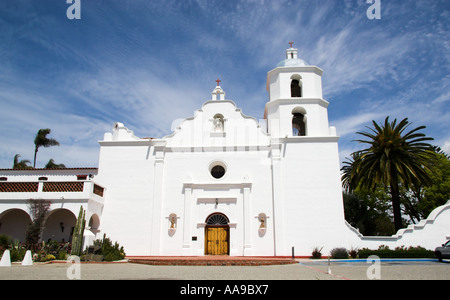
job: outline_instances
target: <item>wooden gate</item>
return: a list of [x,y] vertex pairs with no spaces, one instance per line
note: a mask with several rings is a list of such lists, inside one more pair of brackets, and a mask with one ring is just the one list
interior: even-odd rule
[[229,226],[207,226],[205,229],[205,255],[229,255]]

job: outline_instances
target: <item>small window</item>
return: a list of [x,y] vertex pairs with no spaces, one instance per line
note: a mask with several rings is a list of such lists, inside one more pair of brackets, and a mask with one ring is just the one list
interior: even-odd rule
[[0,181],[4,181],[3,182],[7,181],[7,177],[0,177]]
[[87,180],[87,175],[77,175],[77,180]]
[[225,169],[224,167],[220,165],[215,165],[211,170],[211,174],[214,178],[218,179],[222,178],[225,174]]
[[215,179],[219,179],[223,178],[226,173],[227,169],[227,168],[226,164],[221,161],[213,161],[209,166],[209,171],[211,176]]
[[46,177],[39,177],[38,180],[41,181],[46,181],[49,179]]

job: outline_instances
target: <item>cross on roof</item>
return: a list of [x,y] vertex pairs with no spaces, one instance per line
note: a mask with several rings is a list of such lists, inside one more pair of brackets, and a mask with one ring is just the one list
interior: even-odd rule
[[217,82],[217,86],[219,86],[219,85],[221,81],[222,80],[218,79],[215,81]]
[[293,48],[293,42],[289,42],[290,46],[290,48]]

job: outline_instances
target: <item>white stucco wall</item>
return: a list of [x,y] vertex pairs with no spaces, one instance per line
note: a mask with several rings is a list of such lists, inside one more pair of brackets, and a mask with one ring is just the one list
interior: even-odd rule
[[[88,243],[104,234],[123,245],[128,256],[169,255],[197,256],[205,254],[205,230],[207,217],[214,213],[224,214],[229,220],[229,254],[233,256],[291,256],[293,247],[297,256],[310,256],[315,247],[322,248],[322,253],[326,255],[335,247],[376,249],[381,244],[394,248],[398,246],[421,246],[432,250],[450,238],[450,202],[434,210],[427,219],[400,231],[392,237],[363,237],[345,221],[339,168],[338,139],[335,128],[328,124],[328,102],[322,98],[322,70],[296,58],[296,48],[287,49],[287,60],[268,73],[267,82],[269,96],[264,115],[268,126],[261,126],[256,119],[245,115],[232,100],[225,100],[225,93],[220,86],[214,88],[211,101],[207,101],[190,117],[181,121],[172,134],[159,139],[139,138],[122,123],[116,123],[100,143],[99,169],[83,170],[91,176],[83,181],[83,192],[43,192],[38,177],[48,175],[50,181],[78,181],[77,176],[82,170],[0,170],[0,176],[8,182],[39,182],[39,190],[35,192],[0,192],[0,229],[18,235],[23,233],[14,230],[27,222],[27,199],[50,200],[53,216],[47,236],[61,238],[66,234],[59,230],[60,219],[66,220],[69,228],[73,219],[70,214],[77,216],[81,204],[86,210],[86,221],[92,218],[94,225],[85,232]],[[293,110],[303,113],[306,124],[306,136],[294,137],[292,130]],[[301,78],[302,96],[291,98],[290,87],[292,78]],[[211,168],[216,165],[224,167],[226,171],[222,178],[213,178]],[[104,188],[103,196],[93,193],[93,187],[97,184]],[[294,61],[289,61],[291,52],[295,52]],[[261,222],[260,216],[265,216],[265,222]]]

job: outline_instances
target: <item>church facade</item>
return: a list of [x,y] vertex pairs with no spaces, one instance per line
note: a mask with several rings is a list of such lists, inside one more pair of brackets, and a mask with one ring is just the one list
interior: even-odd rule
[[[85,206],[88,225],[85,232],[85,245],[106,233],[108,237],[119,242],[129,256],[190,256],[213,255],[248,256],[291,256],[293,248],[296,255],[309,256],[315,247],[324,247],[323,254],[335,247],[377,247],[381,244],[390,245],[419,245],[433,249],[450,237],[450,203],[435,210],[432,218],[389,237],[363,237],[345,221],[340,174],[337,133],[335,128],[329,126],[327,113],[328,103],[322,96],[322,70],[298,58],[297,50],[291,46],[286,52],[286,58],[267,74],[267,86],[269,101],[265,104],[264,123],[245,115],[232,100],[227,100],[218,80],[211,96],[193,116],[182,121],[172,134],[159,139],[138,138],[123,123],[116,123],[100,142],[99,169],[33,170],[4,170],[0,172],[0,233],[18,232],[18,226],[11,225],[14,219],[22,218],[21,226],[27,222],[25,199],[36,198],[51,200],[52,206],[49,227],[42,238],[71,240],[70,230],[64,231],[63,226],[72,227],[80,205]],[[30,191],[20,191],[20,183],[38,181]],[[53,184],[53,193],[49,189],[52,181],[60,183]]]
[[326,240],[335,244],[339,242],[340,231],[347,229],[344,222],[336,130],[328,125],[327,108],[328,102],[322,99],[321,75],[322,70],[297,58],[297,49],[289,48],[286,54],[286,60],[268,74],[267,85],[270,97],[265,110],[266,127],[255,119],[244,114],[233,101],[226,99],[224,90],[218,84],[212,92],[212,96],[192,117],[182,121],[172,134],[161,139],[140,139],[121,123],[116,124],[112,133],[107,133],[101,143],[98,180],[107,186],[107,199],[102,218],[102,227],[107,232],[114,232],[118,241],[130,240],[139,251],[138,255],[187,255],[226,254],[239,256],[258,255],[290,255],[292,246],[298,251],[309,252],[312,238],[318,246]]

